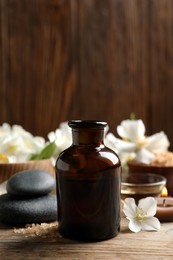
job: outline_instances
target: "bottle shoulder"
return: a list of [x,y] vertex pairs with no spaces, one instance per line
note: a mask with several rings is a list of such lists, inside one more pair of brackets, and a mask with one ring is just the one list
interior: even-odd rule
[[67,168],[71,167],[76,168],[96,168],[98,167],[103,170],[109,167],[117,167],[121,166],[120,160],[117,154],[113,151],[107,147],[103,146],[97,147],[84,147],[86,148],[75,146],[71,146],[68,148],[60,154],[58,158],[56,163],[56,167],[61,168],[63,164]]

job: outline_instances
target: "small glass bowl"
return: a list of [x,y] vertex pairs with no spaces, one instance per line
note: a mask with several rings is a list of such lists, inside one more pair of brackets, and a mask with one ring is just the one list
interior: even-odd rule
[[130,161],[128,164],[128,170],[130,174],[133,173],[139,174],[143,173],[144,174],[149,173],[153,173],[159,175],[160,175],[166,178],[167,182],[167,186],[168,194],[169,196],[173,196],[173,166],[161,166],[149,165],[142,163],[134,161]]
[[154,197],[158,197],[161,195],[163,187],[166,185],[166,178],[160,175],[151,173],[129,173],[127,174],[123,174],[122,178],[121,191],[121,197],[123,200],[128,197],[132,197],[133,198],[137,201],[142,198],[148,197],[149,196]]

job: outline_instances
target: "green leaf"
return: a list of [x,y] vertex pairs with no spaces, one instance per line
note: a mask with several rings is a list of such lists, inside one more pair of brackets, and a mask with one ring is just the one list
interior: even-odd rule
[[56,146],[55,142],[51,142],[53,143],[50,143],[42,149],[40,153],[36,154],[32,154],[30,158],[30,160],[37,160],[46,159],[50,158],[53,154],[56,148]]
[[130,120],[136,120],[136,116],[135,113],[132,112],[130,115]]

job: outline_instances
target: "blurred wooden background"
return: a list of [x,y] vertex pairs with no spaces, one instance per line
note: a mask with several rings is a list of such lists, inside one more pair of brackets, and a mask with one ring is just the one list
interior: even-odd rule
[[173,144],[173,23],[173,0],[58,0],[0,0],[0,124],[7,122],[11,124],[20,124],[35,135],[41,135],[46,137],[48,132],[57,128],[60,122],[72,119],[99,119],[106,120],[110,126],[110,130],[116,134],[116,125],[124,119],[128,118],[131,112],[135,113],[137,117],[142,119],[146,125],[148,135],[164,129],[167,134],[171,143]]

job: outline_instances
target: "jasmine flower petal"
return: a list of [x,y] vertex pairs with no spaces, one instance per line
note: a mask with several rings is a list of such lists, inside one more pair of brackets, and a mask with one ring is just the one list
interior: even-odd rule
[[129,225],[128,226],[131,231],[136,233],[137,232],[141,231],[142,227],[141,228],[141,223],[137,221],[137,220],[132,218],[128,218],[129,220]]
[[112,133],[108,133],[106,136],[104,141],[105,145],[114,150],[118,150],[120,152],[134,152],[136,148],[136,145],[135,144],[131,142],[127,142],[115,137]]
[[136,214],[136,211],[137,207],[134,199],[132,198],[126,198],[124,201],[124,206],[123,211],[125,214],[129,219],[133,218]]
[[144,148],[141,149],[136,152],[136,155],[135,160],[140,162],[148,164],[152,162],[153,161],[155,157],[153,153],[152,153],[148,150]]
[[146,148],[152,152],[167,151],[168,147],[169,147],[170,143],[167,137],[163,131],[160,132],[155,134],[149,137],[147,137],[147,143]]
[[159,230],[160,228],[160,224],[159,220],[155,217],[150,217],[148,218],[143,218],[145,219],[141,222],[141,226],[142,230],[150,231],[155,230]]
[[56,146],[56,148],[51,158],[53,165],[55,165],[56,160],[58,156],[60,153],[61,152],[69,147],[72,143],[72,136],[70,126],[69,128],[68,123],[67,121],[65,122],[60,123],[59,128],[58,128],[53,132],[48,133],[48,138],[50,142],[55,142]]
[[118,151],[117,145],[116,138],[112,133],[107,133],[109,134],[106,134],[104,138],[104,142],[105,146],[106,146],[111,149],[115,152],[118,153],[119,149]]
[[133,152],[126,153],[124,152],[120,152],[118,153],[120,160],[121,158],[121,164],[123,165],[124,163],[124,166],[127,162],[132,160],[136,158],[136,154]]
[[157,202],[153,197],[149,197],[139,200],[138,205],[139,208],[143,208],[142,209],[147,215],[147,217],[152,217],[156,214]]
[[117,131],[120,137],[127,139],[131,141],[136,142],[136,141],[144,138],[145,131],[145,127],[143,121],[141,120],[123,120],[120,125],[117,126]]

